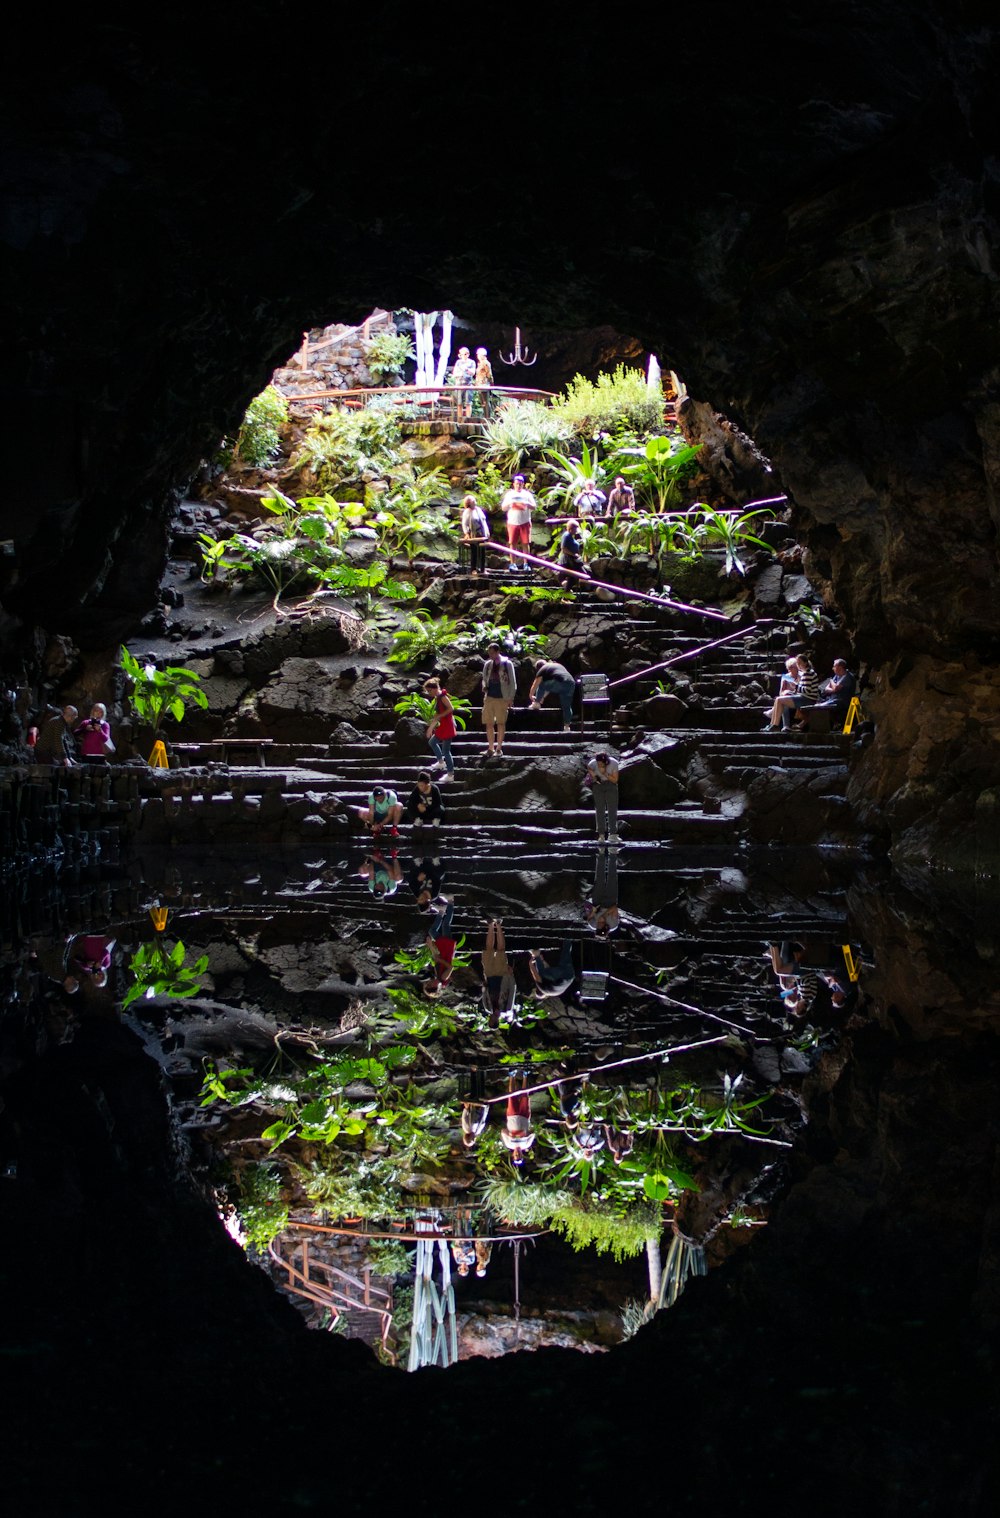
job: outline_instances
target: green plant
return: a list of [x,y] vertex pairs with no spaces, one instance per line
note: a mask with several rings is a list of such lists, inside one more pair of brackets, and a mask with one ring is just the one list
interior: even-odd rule
[[659,385],[650,388],[642,370],[619,364],[612,373],[601,372],[594,383],[577,374],[567,387],[565,395],[556,402],[553,408],[578,436],[593,436],[602,433],[612,433],[628,427],[638,432],[647,432],[662,426],[664,413],[663,393]]
[[770,517],[771,513],[763,508],[738,515],[734,513],[717,511],[707,506],[701,506],[692,532],[704,545],[722,548],[725,553],[724,573],[728,575],[735,570],[741,576],[745,575],[746,568],[739,551],[747,544],[771,552],[768,544],[752,534],[749,525],[762,516]]
[[529,457],[543,454],[568,441],[572,434],[572,426],[555,410],[537,402],[512,400],[504,402],[495,418],[483,423],[480,445],[485,458],[509,474],[523,471]]
[[364,347],[365,363],[374,381],[383,384],[387,380],[401,373],[406,362],[416,357],[414,347],[409,336],[404,333],[391,333],[387,329],[376,333]]
[[171,716],[180,723],[190,705],[203,709],[208,707],[208,697],[200,687],[200,675],[181,667],[169,666],[159,671],[152,662],[142,665],[124,646],[121,650],[121,667],[131,686],[128,698],[134,714],[140,721],[150,722],[155,740],[164,717]]
[[367,1260],[373,1271],[383,1276],[407,1275],[412,1269],[412,1252],[400,1241],[392,1239],[374,1239],[369,1242],[367,1250]]
[[487,514],[497,511],[508,488],[507,480],[494,463],[488,463],[477,472],[473,492],[476,496],[478,504]]
[[530,604],[552,603],[565,604],[574,602],[577,598],[576,593],[562,589],[547,588],[540,586],[501,586],[500,590],[502,594],[522,600]]
[[[436,715],[436,705],[434,700],[417,693],[411,693],[400,698],[394,705],[394,712],[401,714],[412,713],[425,723],[429,723]],[[466,716],[471,712],[471,703],[467,698],[453,697],[451,701],[456,727],[461,731],[467,728]]]
[[280,439],[280,429],[288,420],[288,405],[286,399],[270,384],[266,389],[253,399],[247,409],[236,440],[235,452],[244,463],[255,466],[265,466],[278,451]]
[[538,633],[533,625],[527,624],[516,629],[507,624],[498,624],[491,621],[477,621],[466,631],[456,636],[452,641],[457,652],[464,654],[479,654],[484,656],[490,645],[496,643],[505,655],[512,656],[538,657],[542,655],[548,640],[547,635]]
[[424,609],[408,615],[407,625],[393,634],[393,651],[388,657],[388,662],[399,664],[405,668],[411,668],[446,648],[457,645],[460,636],[458,620],[444,614],[436,620]]
[[619,447],[616,451],[610,465],[616,471],[632,480],[640,495],[653,502],[656,511],[662,512],[681,503],[683,483],[697,471],[697,462],[701,445],[685,445],[680,440],[663,436],[653,436],[640,445]]
[[399,450],[400,433],[398,420],[390,409],[372,405],[359,411],[333,410],[311,424],[291,461],[292,470],[309,469],[321,491],[333,491],[345,485],[360,486],[364,481],[387,475],[391,469],[403,467],[405,461]]
[[289,1212],[281,1197],[281,1178],[276,1166],[267,1162],[255,1162],[245,1166],[238,1179],[235,1205],[247,1244],[262,1252],[287,1227]]
[[180,940],[170,949],[162,939],[158,938],[148,943],[141,944],[130,960],[129,969],[135,980],[123,998],[122,1009],[126,1010],[134,1001],[162,996],[174,999],[190,998],[201,990],[202,978],[207,971],[209,962],[207,955],[200,956],[191,966],[186,963],[186,948]]
[[579,457],[565,455],[558,451],[548,451],[546,467],[556,478],[555,482],[544,494],[544,502],[549,508],[569,510],[575,499],[586,486],[600,486],[606,475],[597,448],[591,449],[584,443]]

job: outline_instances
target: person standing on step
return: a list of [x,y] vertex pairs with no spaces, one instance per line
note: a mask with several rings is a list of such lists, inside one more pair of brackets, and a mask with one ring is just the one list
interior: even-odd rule
[[607,514],[611,519],[625,513],[631,513],[635,511],[635,499],[633,491],[622,476],[615,477],[614,486],[607,501]]
[[471,409],[472,395],[471,386],[475,383],[476,367],[475,361],[471,358],[469,348],[464,346],[460,348],[448,382],[451,386],[456,387],[456,413],[459,419],[467,419],[471,417]]
[[403,815],[403,807],[399,802],[395,791],[380,785],[375,785],[369,795],[367,808],[356,808],[356,814],[364,825],[378,838],[384,827],[388,826],[391,836],[398,836],[398,825]]
[[604,842],[617,841],[617,823],[619,771],[617,761],[605,750],[601,750],[588,762],[587,770],[594,799],[596,820],[596,836],[599,842],[603,838]]
[[35,764],[54,764],[63,767],[75,767],[77,763],[77,749],[74,729],[79,713],[75,706],[65,705],[59,715],[49,718],[41,727],[35,749]]
[[603,517],[607,498],[605,493],[601,491],[595,481],[588,481],[575,499],[574,505],[578,518],[582,519]]
[[471,575],[477,577],[486,570],[486,553],[485,544],[491,537],[489,522],[484,511],[477,503],[474,495],[468,493],[462,500],[461,524],[462,542],[469,545]]
[[115,746],[111,738],[111,731],[107,719],[107,709],[103,703],[98,702],[93,706],[89,717],[79,724],[74,732],[79,742],[81,755],[88,764],[107,764],[109,756],[115,753]]
[[[511,489],[506,492],[501,502],[501,508],[505,514],[509,549],[530,552],[532,516],[537,504],[534,494],[526,488],[524,476],[518,473],[513,479]],[[516,559],[511,552],[509,563],[511,570],[516,572],[527,567],[521,560]]]
[[486,733],[487,757],[502,756],[505,731],[509,710],[516,696],[516,677],[512,661],[502,653],[499,645],[494,643],[489,646],[482,674],[482,687],[483,697],[482,720]]
[[416,783],[407,801],[406,810],[406,820],[413,825],[422,827],[427,826],[437,828],[443,819],[444,811],[440,788],[432,780],[429,772],[421,771],[418,775]]
[[454,903],[440,895],[430,904],[435,916],[425,939],[425,945],[431,955],[433,963],[432,975],[423,983],[422,989],[426,995],[436,997],[451,979],[454,956],[458,942],[451,936],[454,913]]
[[[561,567],[573,570],[578,574],[589,575],[583,557],[584,546],[578,522],[574,519],[568,519],[560,538],[559,551],[559,563]],[[569,583],[570,577],[563,577],[563,584]]]
[[443,772],[442,783],[451,781],[454,777],[455,767],[451,744],[457,733],[453,705],[447,692],[435,676],[424,682],[423,690],[426,697],[434,702],[435,715],[427,725],[426,731],[431,749],[436,758],[435,771]]
[[501,1137],[504,1144],[511,1152],[511,1163],[519,1167],[525,1163],[526,1151],[535,1143],[535,1135],[532,1129],[530,1107],[530,1098],[526,1090],[528,1079],[524,1073],[520,1078],[520,1089],[515,1088],[515,1076],[509,1076],[505,1127]]
[[575,678],[563,665],[556,662],[539,659],[535,662],[536,676],[529,693],[531,710],[539,710],[543,699],[548,694],[556,695],[560,703],[563,720],[563,731],[570,731],[573,713],[573,702],[576,684]]
[[492,414],[492,401],[491,388],[494,382],[492,367],[488,357],[488,350],[484,347],[477,347],[476,352],[475,382],[477,398],[484,418],[489,419]]

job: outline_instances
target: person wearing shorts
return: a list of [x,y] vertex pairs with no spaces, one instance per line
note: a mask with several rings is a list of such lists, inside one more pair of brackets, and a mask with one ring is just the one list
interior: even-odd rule
[[[537,504],[534,494],[525,488],[524,476],[519,474],[514,476],[511,489],[506,492],[500,505],[506,517],[509,550],[521,549],[526,552],[530,550],[532,516]],[[509,561],[511,569],[516,571],[525,567],[523,561],[515,559],[512,554]]]
[[505,1128],[501,1136],[502,1142],[511,1152],[511,1161],[516,1167],[524,1166],[526,1151],[534,1144],[535,1138],[531,1123],[529,1094],[524,1090],[528,1078],[522,1077],[520,1090],[515,1090],[513,1075],[509,1079]]
[[502,920],[494,918],[489,922],[486,941],[482,954],[483,991],[482,1002],[484,1009],[489,1015],[491,1028],[499,1028],[502,1016],[510,1017],[514,1009],[516,997],[516,984],[510,962],[506,954],[504,930]]
[[486,731],[487,749],[487,759],[495,754],[502,756],[505,731],[509,709],[516,696],[516,678],[512,661],[503,654],[498,644],[490,644],[483,668],[482,677],[483,707],[481,720]]

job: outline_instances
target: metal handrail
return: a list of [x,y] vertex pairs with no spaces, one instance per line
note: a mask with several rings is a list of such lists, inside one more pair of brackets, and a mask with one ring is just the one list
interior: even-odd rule
[[504,399],[533,399],[543,403],[555,398],[555,393],[536,388],[470,384],[466,385],[442,385],[422,386],[410,385],[382,387],[357,387],[349,389],[325,389],[303,392],[289,392],[287,399],[291,402],[323,399],[360,400],[367,405],[369,398],[384,395],[404,400],[421,395],[442,395],[452,399],[462,392],[486,393]]
[[772,619],[760,619],[733,633],[673,656],[669,659],[661,663],[619,678],[609,683],[609,689],[643,678],[691,658],[696,658],[707,651],[746,636],[751,632],[761,628],[776,625]]

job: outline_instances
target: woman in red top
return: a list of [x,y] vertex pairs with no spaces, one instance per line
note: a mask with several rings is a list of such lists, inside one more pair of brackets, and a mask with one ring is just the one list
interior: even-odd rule
[[430,746],[436,757],[435,771],[446,771],[441,778],[442,783],[453,779],[455,770],[454,760],[451,749],[451,743],[457,732],[451,700],[438,679],[430,678],[424,684],[424,693],[435,702],[435,715],[428,724],[426,731]]

